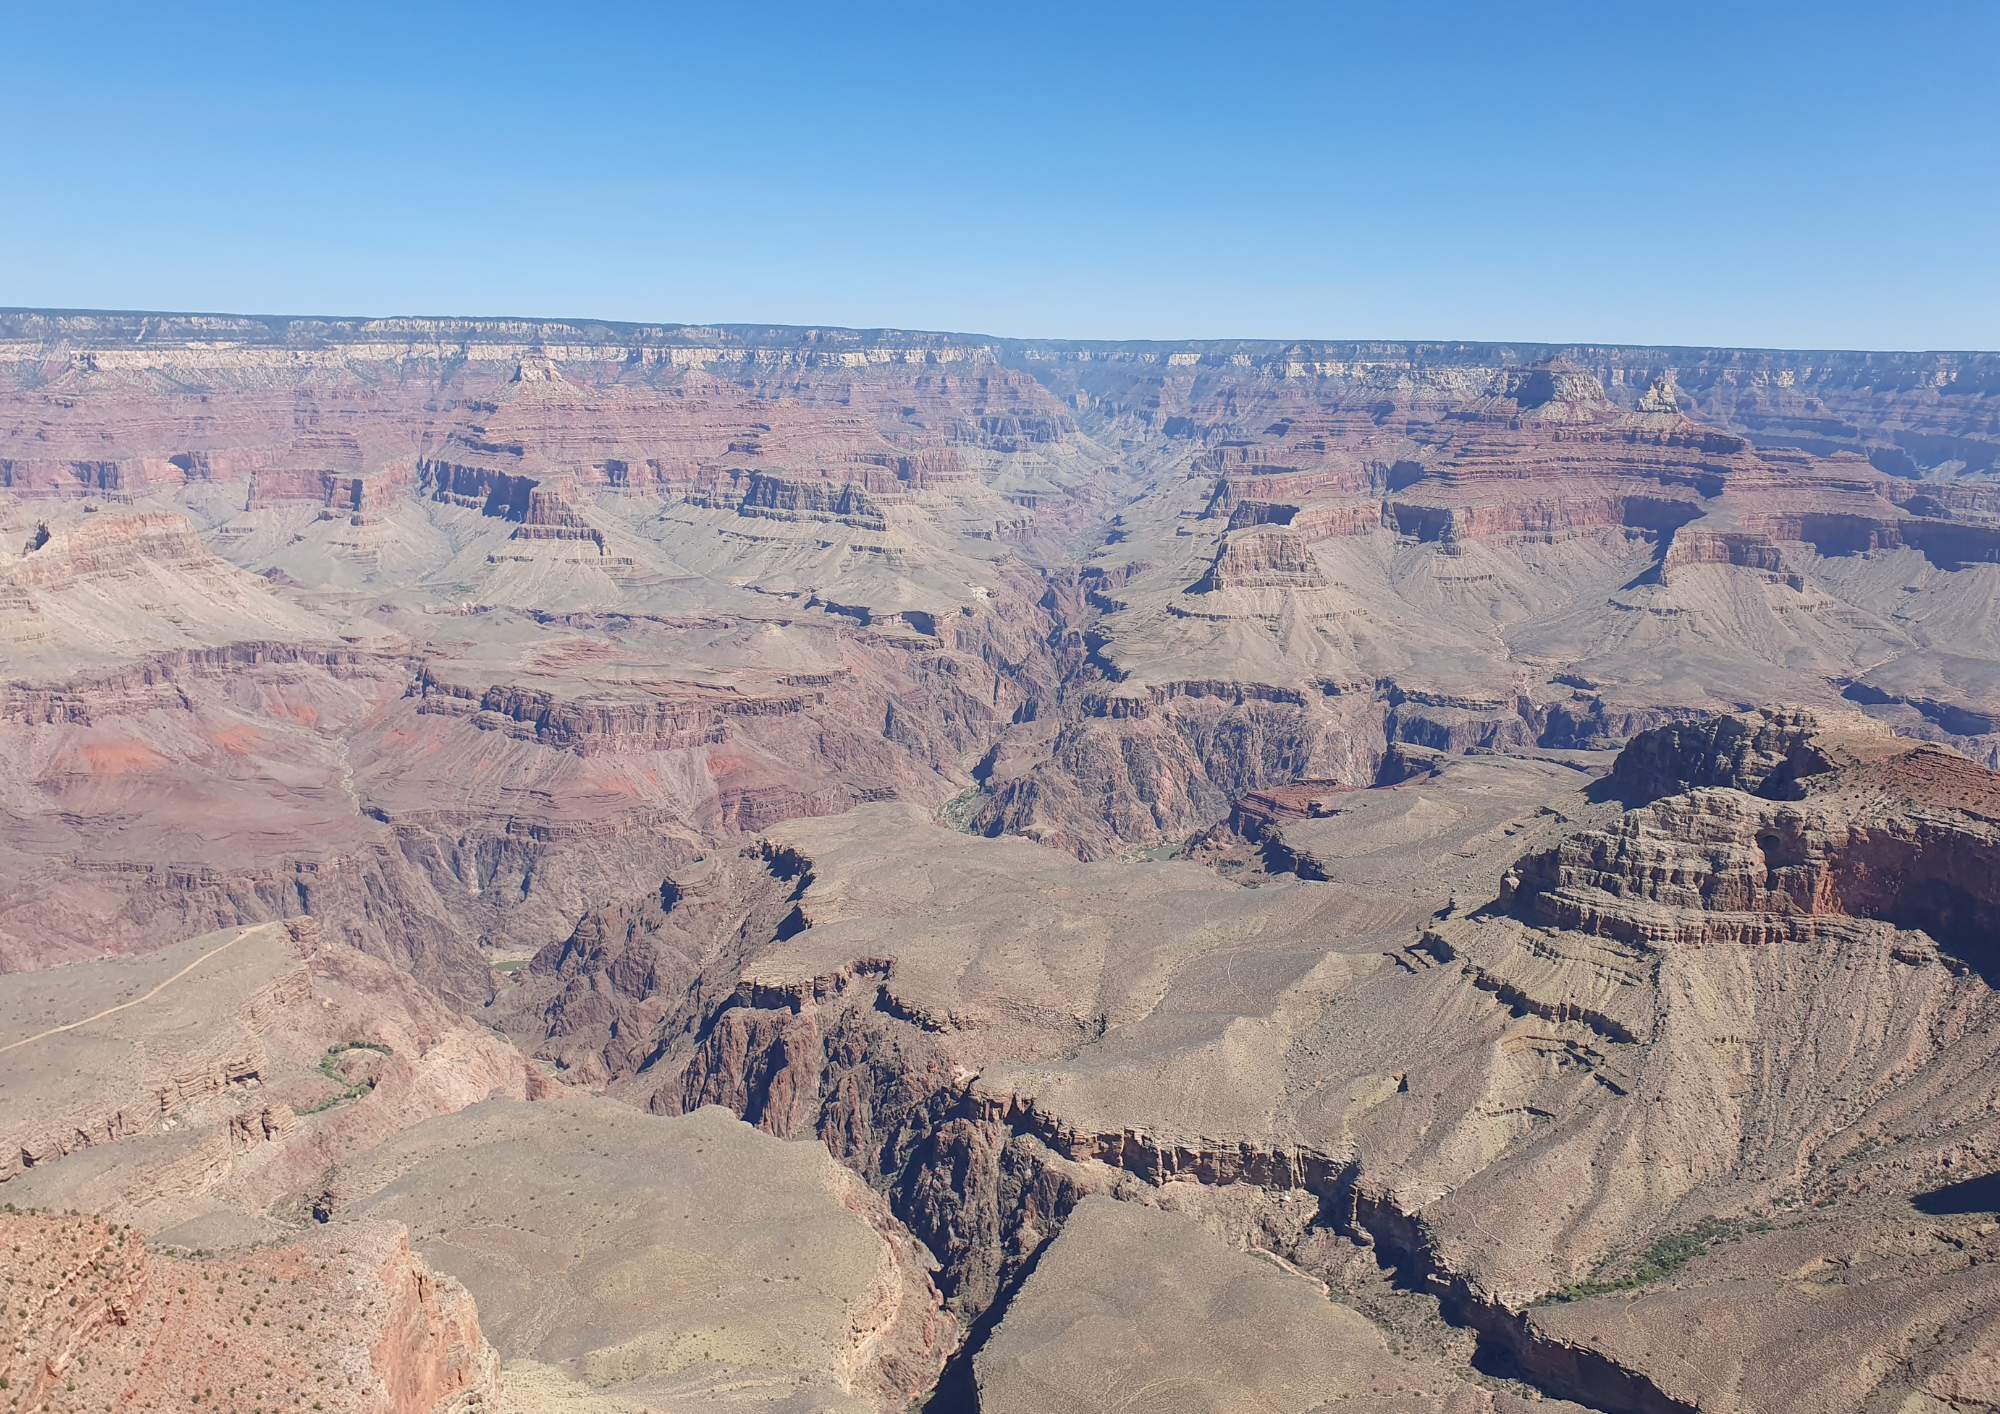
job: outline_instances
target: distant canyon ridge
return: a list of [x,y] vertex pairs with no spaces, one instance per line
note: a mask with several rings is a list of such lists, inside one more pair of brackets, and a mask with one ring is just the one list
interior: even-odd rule
[[478,946],[535,946],[567,932],[598,889],[621,890],[733,833],[883,798],[939,807],[978,833],[1019,833],[1088,859],[1182,843],[1225,817],[1245,792],[1302,780],[1374,784],[1395,747],[1602,746],[1672,717],[1779,701],[1852,706],[1992,764],[2000,747],[2000,679],[1989,588],[2000,556],[2000,356],[1417,343],[1080,343],[905,332],[486,320],[338,320],[11,311],[0,315],[0,565],[9,787],[0,958],[15,968],[351,898],[354,929],[381,955],[485,981]]

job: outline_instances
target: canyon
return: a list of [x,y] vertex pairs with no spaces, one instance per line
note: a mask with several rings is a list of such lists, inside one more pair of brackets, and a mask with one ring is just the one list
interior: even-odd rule
[[[8,1383],[58,1407],[304,1408],[438,1411],[1189,1409],[1946,1411],[2000,1408],[2000,1032],[2000,356],[1422,343],[1091,343],[897,331],[451,319],[326,320],[9,311],[0,316],[0,1189],[9,1216]],[[320,1322],[274,1339],[251,1295],[269,1287]]]

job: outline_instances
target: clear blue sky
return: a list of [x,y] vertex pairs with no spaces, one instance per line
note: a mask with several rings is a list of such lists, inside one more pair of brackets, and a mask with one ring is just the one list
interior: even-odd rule
[[1413,337],[1911,348],[2000,348],[2000,3],[1634,4],[863,4],[129,4],[0,2],[0,304],[341,314],[439,313],[879,325],[1070,337]]

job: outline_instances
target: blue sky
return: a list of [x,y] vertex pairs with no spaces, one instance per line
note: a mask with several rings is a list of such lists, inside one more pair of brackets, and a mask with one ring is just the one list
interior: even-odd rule
[[1474,338],[1902,348],[2000,348],[2000,4],[1061,4],[137,5],[0,1],[0,304],[352,314],[447,313],[896,326],[1066,337]]

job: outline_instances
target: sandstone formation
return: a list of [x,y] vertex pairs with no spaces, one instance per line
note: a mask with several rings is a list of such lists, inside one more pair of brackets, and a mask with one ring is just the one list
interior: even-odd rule
[[[128,1406],[570,1409],[1266,1407],[1939,1410],[1993,1407],[2000,774],[2000,472],[1994,356],[1429,344],[1093,344],[883,331],[453,320],[316,321],[8,312],[0,325],[0,1199],[81,1217],[24,1219],[80,1305],[14,1305],[49,1398]],[[280,1303],[303,1298],[340,1278],[293,1317],[327,1352],[261,1346],[267,1301],[192,1386],[166,1362],[128,1390],[113,1347],[200,1353],[260,1277]]]
[[93,1216],[0,1216],[8,1302],[5,1370],[13,1406],[71,1413],[187,1407],[241,1412],[313,1407],[348,1414],[489,1414],[501,1407],[495,1354],[481,1337],[475,1305],[463,1288],[412,1254],[404,1231],[391,1224],[366,1224],[223,1260],[152,1253],[138,1233]]
[[217,932],[143,954],[0,977],[1,1180],[15,1205],[85,1210],[156,1233],[217,1209],[252,1215],[346,1156],[365,1150],[408,1125],[500,1093],[523,1097],[539,1083],[519,1052],[428,994],[413,979],[353,949],[321,940],[313,919]]

